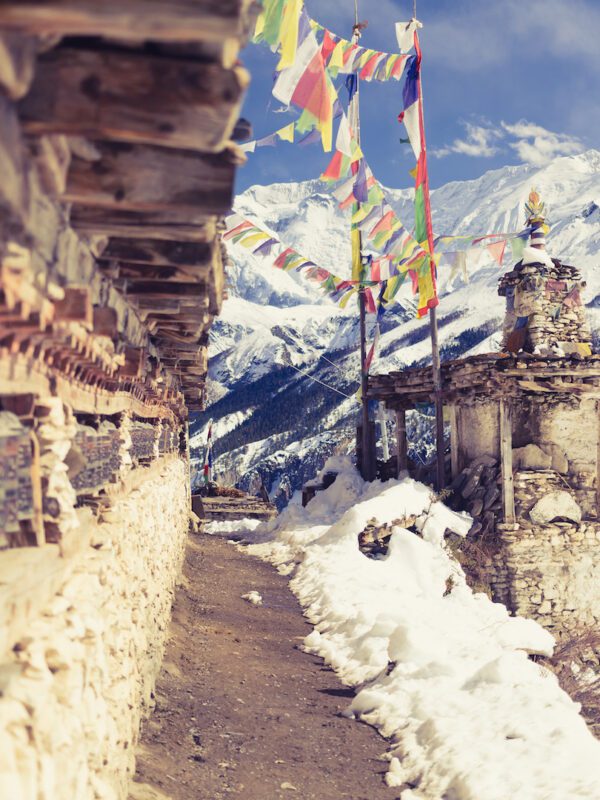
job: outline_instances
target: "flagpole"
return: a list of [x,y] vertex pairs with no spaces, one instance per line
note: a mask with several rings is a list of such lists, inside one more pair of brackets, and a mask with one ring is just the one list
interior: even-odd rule
[[[366,308],[365,287],[359,283],[358,298],[359,312],[360,346],[361,398],[361,422],[362,458],[360,466],[360,471],[364,480],[373,480],[375,476],[371,474],[369,453],[370,445],[368,394],[368,381],[366,337]],[[357,84],[350,111],[350,120],[356,140],[359,146],[361,141],[360,128],[359,99],[359,81],[357,77]],[[355,12],[355,21],[352,38],[353,43],[358,43],[360,36],[358,9],[358,0],[354,0]],[[362,254],[362,233],[358,231],[358,244],[359,254]]]
[[[439,492],[445,487],[445,456],[442,383],[437,318],[437,310],[435,306],[429,309],[431,348],[432,346],[432,371],[436,427],[436,487]],[[424,107],[421,70],[419,66],[420,130],[423,154],[426,160],[426,144],[424,120]],[[434,257],[433,238],[430,222],[430,209],[428,210],[429,224],[428,237],[430,266],[431,274],[435,277],[436,269]],[[425,169],[425,187],[426,203],[429,208],[429,186],[427,169]],[[417,58],[421,57],[418,31],[415,31],[415,42],[417,46]],[[417,0],[413,0],[414,19],[417,20],[416,13]]]

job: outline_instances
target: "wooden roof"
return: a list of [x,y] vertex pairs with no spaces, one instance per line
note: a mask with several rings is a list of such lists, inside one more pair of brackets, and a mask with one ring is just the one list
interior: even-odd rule
[[[524,354],[513,356],[501,353],[489,353],[446,362],[442,364],[442,385],[444,401],[450,404],[457,402],[525,396],[551,399],[600,398],[600,354],[583,358],[561,357],[541,357]],[[385,403],[388,408],[410,409],[419,404],[434,403],[434,390],[431,366],[369,376],[368,397]]]
[[[231,207],[235,170],[245,157],[231,140],[249,77],[236,60],[258,7],[250,0],[18,0],[0,3],[0,210],[0,258],[14,245],[29,252],[30,263],[8,287],[4,268],[0,309],[0,348],[8,347],[10,354],[48,360],[44,341],[51,339],[59,350],[79,360],[60,332],[60,324],[78,325],[105,359],[92,359],[94,380],[104,388],[134,380],[140,392],[194,409],[201,407],[207,366],[208,329],[221,306],[224,287],[224,252],[219,237],[219,218]],[[60,307],[60,293],[52,285],[72,293],[68,312]],[[15,324],[22,331],[15,346]],[[76,307],[74,291],[81,292]]]

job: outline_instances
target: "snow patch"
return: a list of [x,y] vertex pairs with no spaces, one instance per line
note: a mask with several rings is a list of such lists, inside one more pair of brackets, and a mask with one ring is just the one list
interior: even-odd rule
[[[337,462],[345,468],[328,490],[319,493],[306,508],[288,507],[278,519],[257,528],[252,537],[256,543],[243,549],[273,562],[282,571],[295,572],[290,585],[315,628],[305,640],[306,651],[322,656],[344,682],[359,689],[346,713],[374,725],[390,741],[388,785],[411,786],[400,793],[401,800],[438,800],[443,796],[459,800],[505,800],[512,797],[527,800],[551,800],[600,797],[600,744],[588,730],[576,704],[561,690],[554,675],[528,658],[528,654],[551,654],[555,639],[535,621],[509,615],[505,607],[468,588],[462,570],[443,545],[446,528],[464,536],[469,520],[446,509],[425,486],[410,480],[365,484],[353,467]],[[371,560],[358,551],[357,536],[371,519],[390,524],[405,517],[417,517],[423,537],[395,524],[387,556]]]

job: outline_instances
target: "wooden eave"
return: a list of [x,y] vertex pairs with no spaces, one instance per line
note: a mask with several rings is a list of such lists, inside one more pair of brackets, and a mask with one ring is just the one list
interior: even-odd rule
[[[442,364],[442,386],[444,401],[449,404],[460,402],[482,400],[499,400],[505,398],[552,396],[564,398],[578,399],[584,397],[600,399],[600,356],[591,356],[580,360],[566,357],[540,357],[525,355],[514,356],[498,353],[491,353],[450,361]],[[383,402],[390,408],[409,410],[420,404],[432,403],[434,399],[433,381],[430,366],[402,371],[394,371],[384,375],[373,375],[369,377],[368,398]]]
[[[11,211],[1,222],[5,240],[27,222],[27,170],[20,139],[26,137],[33,143],[40,174],[50,194],[64,207],[73,230],[93,247],[99,273],[120,294],[145,331],[154,353],[153,370],[162,368],[179,385],[190,408],[197,408],[204,395],[207,335],[212,319],[221,307],[225,282],[218,219],[231,208],[235,170],[245,159],[239,148],[230,141],[249,78],[236,59],[260,5],[249,0],[118,0],[23,0],[0,3],[0,40],[8,56],[0,60],[0,87],[20,103],[15,108],[0,95],[0,113],[9,129],[0,146],[0,167],[4,176],[0,202]],[[123,313],[108,305],[93,305],[91,289],[82,288],[73,314],[78,325],[84,322],[89,336],[112,340],[123,353]],[[6,341],[13,352],[41,355],[49,350],[40,346],[40,309],[56,308],[41,296],[33,305],[26,292],[19,301],[17,318],[4,317],[14,329]],[[135,353],[102,374],[97,361],[71,355],[78,366],[78,377],[119,388],[119,379],[147,384],[149,349],[136,344]],[[31,66],[36,40],[57,45],[41,48],[35,72],[20,65],[25,53]],[[69,353],[60,342],[49,359],[67,371]],[[68,309],[58,309],[58,318],[67,319]],[[166,396],[173,405],[176,396],[170,389]]]

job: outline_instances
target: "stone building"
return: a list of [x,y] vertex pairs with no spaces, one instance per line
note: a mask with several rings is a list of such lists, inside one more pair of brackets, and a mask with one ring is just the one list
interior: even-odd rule
[[237,59],[256,12],[251,0],[168,2],[83,0],[18,2],[0,3],[0,582],[0,796],[14,800],[126,800],[141,716],[148,712],[163,652],[175,584],[179,577],[190,523],[190,490],[187,427],[188,411],[203,407],[209,326],[222,305],[224,279],[220,219],[231,207],[235,169],[245,158],[233,140],[248,75]]
[[[443,400],[450,422],[452,503],[472,513],[474,521],[470,536],[484,542],[491,555],[492,596],[514,612],[534,617],[558,633],[600,621],[600,357],[591,353],[591,337],[580,295],[585,284],[578,270],[546,255],[544,208],[537,194],[532,191],[527,206],[530,241],[520,262],[499,281],[499,295],[506,297],[504,352],[478,355],[442,364]],[[368,396],[382,401],[397,414],[399,470],[408,469],[405,418],[406,411],[433,400],[434,392],[430,367],[371,376]]]

